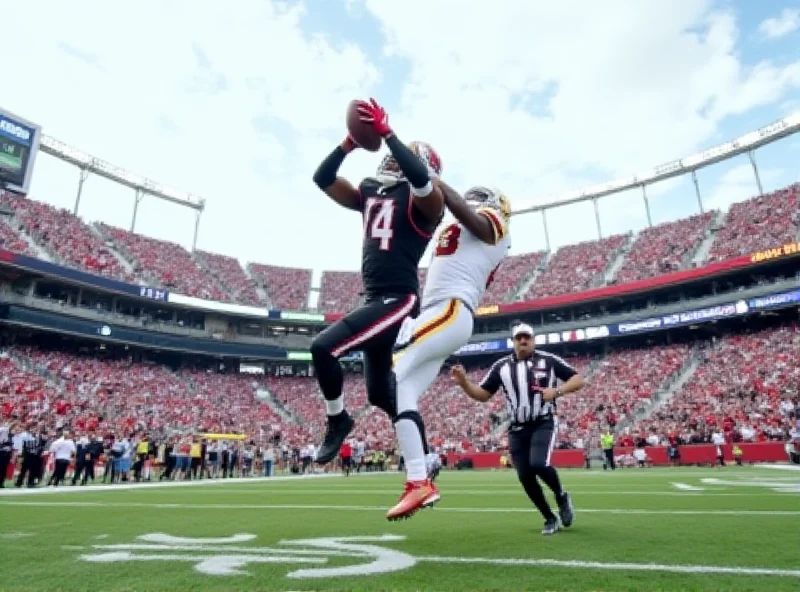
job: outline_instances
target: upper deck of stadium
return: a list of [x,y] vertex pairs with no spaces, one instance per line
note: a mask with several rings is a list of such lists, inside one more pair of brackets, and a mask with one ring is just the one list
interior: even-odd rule
[[[724,260],[797,241],[800,230],[800,183],[732,205],[727,212],[713,210],[646,228],[638,233],[620,234],[561,247],[554,252],[539,251],[511,256],[501,267],[495,282],[484,297],[484,304],[501,304],[578,292],[605,285],[622,284]],[[0,247],[103,276],[159,287],[197,298],[287,310],[306,311],[312,286],[312,270],[253,262],[244,267],[234,257],[198,250],[191,252],[178,244],[137,234],[99,222],[90,223],[64,209],[13,194],[0,192],[0,204],[12,215],[0,218]],[[323,271],[318,308],[323,313],[344,313],[355,305],[362,287],[358,271]]]

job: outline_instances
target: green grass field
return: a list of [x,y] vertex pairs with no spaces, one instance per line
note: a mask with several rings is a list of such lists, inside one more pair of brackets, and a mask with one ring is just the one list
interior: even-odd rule
[[538,590],[654,591],[659,590],[800,590],[800,472],[753,467],[720,469],[655,469],[615,471],[562,471],[562,480],[573,495],[577,516],[573,527],[552,537],[542,537],[539,514],[532,510],[512,472],[444,472],[439,479],[442,502],[402,523],[388,523],[382,515],[399,494],[403,478],[397,474],[323,478],[200,483],[175,487],[107,488],[101,491],[7,492],[0,494],[0,590],[127,591],[164,590]]

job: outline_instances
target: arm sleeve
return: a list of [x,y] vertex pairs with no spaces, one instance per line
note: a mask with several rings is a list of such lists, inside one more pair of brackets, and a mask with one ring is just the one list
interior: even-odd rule
[[565,383],[574,376],[578,374],[577,370],[561,358],[557,356],[553,356],[554,371],[557,378]]
[[502,364],[494,364],[479,385],[482,389],[494,395],[498,391],[502,384],[499,370]]
[[336,180],[338,171],[344,161],[347,154],[341,146],[336,146],[336,148],[324,159],[315,172],[313,178],[315,184],[323,190],[333,184]]
[[[393,134],[385,140],[387,145],[401,170],[412,186],[418,190],[426,189],[431,182],[427,168],[423,162],[406,146]],[[432,191],[432,185],[431,188],[427,193],[416,193],[423,197]]]

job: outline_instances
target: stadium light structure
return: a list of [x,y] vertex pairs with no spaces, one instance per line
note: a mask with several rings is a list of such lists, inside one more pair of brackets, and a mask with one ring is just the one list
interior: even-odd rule
[[95,174],[130,188],[135,192],[130,231],[134,232],[140,202],[147,194],[193,210],[196,216],[192,247],[193,252],[196,247],[200,218],[205,206],[205,199],[166,186],[118,167],[66,144],[52,137],[42,134],[39,146],[40,151],[79,167],[79,180],[73,213],[77,215],[82,194],[83,186],[90,173]]
[[732,140],[687,157],[662,164],[651,169],[628,177],[555,196],[548,196],[542,199],[542,203],[513,211],[512,216],[541,211],[547,250],[550,250],[549,234],[546,215],[546,210],[591,200],[594,206],[598,236],[602,239],[602,232],[598,202],[602,197],[638,187],[641,188],[648,224],[652,227],[652,221],[646,187],[661,181],[690,173],[694,185],[700,213],[704,213],[704,207],[697,175],[698,170],[734,156],[746,153],[752,166],[759,195],[764,195],[754,150],[800,131],[800,111]]

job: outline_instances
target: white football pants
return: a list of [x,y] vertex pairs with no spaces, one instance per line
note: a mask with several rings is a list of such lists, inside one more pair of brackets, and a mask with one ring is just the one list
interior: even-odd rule
[[405,319],[397,341],[398,346],[408,345],[399,351],[394,357],[394,370],[397,381],[397,413],[399,417],[395,424],[395,429],[405,463],[408,481],[424,480],[427,474],[425,460],[422,425],[410,418],[400,416],[405,412],[418,413],[418,400],[435,380],[445,360],[468,341],[473,331],[473,316],[469,309],[459,300],[448,300],[425,307],[415,319]]

